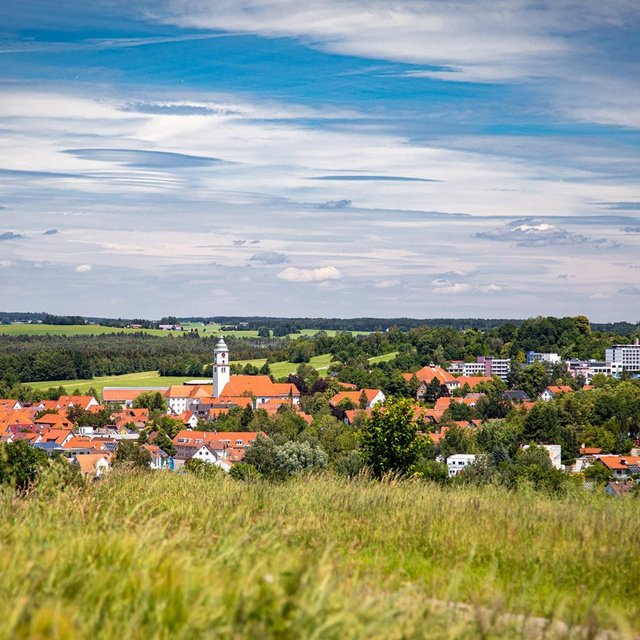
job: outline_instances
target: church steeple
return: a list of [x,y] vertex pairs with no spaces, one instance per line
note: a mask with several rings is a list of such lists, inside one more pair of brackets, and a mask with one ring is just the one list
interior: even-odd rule
[[222,335],[214,348],[213,377],[213,393],[214,397],[219,397],[230,379],[229,351]]

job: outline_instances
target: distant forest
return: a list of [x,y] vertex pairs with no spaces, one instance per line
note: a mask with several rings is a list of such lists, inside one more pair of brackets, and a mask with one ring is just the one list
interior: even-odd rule
[[[160,320],[93,317],[54,315],[43,312],[39,313],[23,312],[0,312],[0,325],[15,322],[41,322],[46,324],[67,325],[90,323],[96,323],[106,326],[123,328],[133,324],[146,328],[153,328],[166,321],[215,323],[227,326],[256,330],[262,327],[268,327],[277,336],[308,329],[350,331],[385,331],[393,327],[405,331],[423,326],[449,328],[460,330],[475,329],[486,331],[506,324],[518,327],[526,320],[522,319],[449,318],[373,318],[369,317],[355,318],[293,318],[262,316],[201,316],[164,318]],[[632,323],[622,321],[609,323],[589,323],[593,331],[607,332],[621,336],[634,335],[640,331],[640,322]]]
[[[340,331],[333,337],[321,330],[314,335],[291,338],[264,338],[226,337],[232,359],[239,360],[266,358],[268,363],[283,361],[306,363],[315,355],[332,354],[331,371],[345,381],[365,385],[390,379],[400,371],[414,371],[425,364],[434,363],[445,365],[452,360],[474,360],[478,355],[507,356],[523,363],[526,350],[558,352],[563,358],[602,359],[606,348],[612,344],[629,342],[634,335],[594,330],[585,316],[563,318],[541,317],[484,328],[437,326],[432,323],[406,329],[394,325],[387,330],[361,334]],[[196,331],[156,336],[141,332],[136,333],[117,333],[102,335],[0,335],[0,379],[9,384],[34,381],[81,379],[159,369],[161,375],[210,376],[212,356],[217,336],[201,337]],[[368,362],[368,358],[398,351],[394,360],[373,365]],[[306,319],[310,328],[322,329],[311,320]],[[354,321],[343,321],[354,329]],[[259,318],[262,327],[268,319]],[[228,323],[236,319],[223,318]]]

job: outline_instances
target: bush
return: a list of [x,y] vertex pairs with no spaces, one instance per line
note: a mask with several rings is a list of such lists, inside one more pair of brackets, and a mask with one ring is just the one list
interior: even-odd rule
[[185,463],[184,468],[188,472],[203,478],[217,478],[222,477],[225,473],[220,467],[212,463],[209,463],[202,460],[192,458]]
[[255,467],[244,462],[238,462],[234,464],[229,473],[230,477],[236,480],[251,482],[260,478],[260,474]]

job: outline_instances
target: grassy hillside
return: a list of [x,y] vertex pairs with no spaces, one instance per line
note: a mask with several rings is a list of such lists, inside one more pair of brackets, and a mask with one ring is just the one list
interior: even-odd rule
[[[352,482],[324,477],[278,485],[240,483],[226,477],[210,480],[184,475],[158,473],[108,479],[79,494],[72,492],[20,500],[0,493],[0,639],[29,638],[338,638],[535,638],[576,637],[596,638],[600,629],[616,629],[625,637],[638,630],[640,557],[636,549],[640,533],[636,501],[599,498],[552,500],[539,495],[510,494],[497,490],[446,490],[419,482],[401,483]],[[556,620],[583,625],[581,630],[562,628]],[[446,601],[469,604],[452,608]],[[553,622],[534,620],[541,615]]]

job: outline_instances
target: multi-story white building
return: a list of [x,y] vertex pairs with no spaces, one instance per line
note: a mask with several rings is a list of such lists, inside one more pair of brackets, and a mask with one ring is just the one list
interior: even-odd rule
[[536,362],[540,362],[549,366],[552,366],[561,362],[562,360],[558,353],[545,353],[532,351],[528,351],[526,358],[526,364],[528,365],[532,364]]
[[501,359],[488,356],[478,356],[476,362],[452,362],[448,369],[449,373],[456,374],[460,374],[463,376],[497,376],[506,381],[511,369],[511,363],[510,359]]
[[605,356],[606,361],[619,366],[624,370],[633,373],[640,373],[640,344],[637,338],[629,345],[614,345],[610,348],[606,349]]

